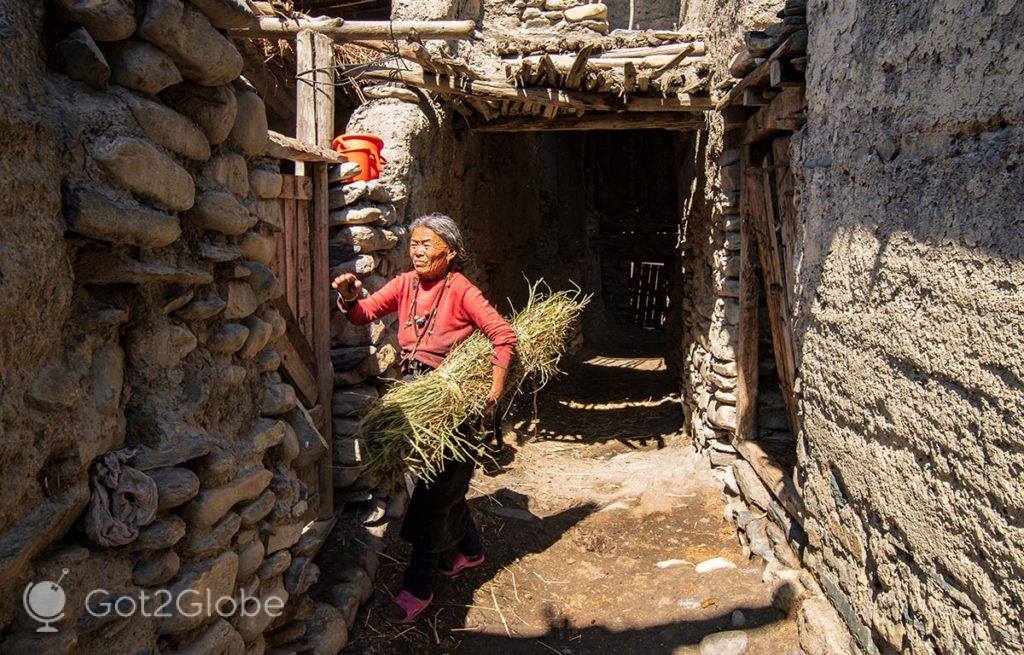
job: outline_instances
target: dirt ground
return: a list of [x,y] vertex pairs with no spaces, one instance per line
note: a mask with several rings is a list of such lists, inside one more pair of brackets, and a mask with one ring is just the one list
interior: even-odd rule
[[[732,529],[723,519],[723,503],[710,472],[679,434],[682,416],[675,386],[653,344],[626,349],[610,347],[584,352],[565,365],[566,375],[540,393],[536,423],[529,402],[505,421],[505,448],[497,463],[476,472],[469,500],[485,543],[486,563],[454,580],[438,579],[434,602],[413,625],[395,627],[382,620],[379,610],[399,589],[408,546],[394,535],[388,538],[374,598],[360,613],[346,653],[386,654],[457,653],[561,653],[565,655],[639,653],[696,654],[702,637],[743,624],[752,655],[779,655],[798,651],[795,624],[771,606],[771,590],[761,582],[762,566],[743,557]],[[698,574],[696,564],[722,557],[729,567]]]

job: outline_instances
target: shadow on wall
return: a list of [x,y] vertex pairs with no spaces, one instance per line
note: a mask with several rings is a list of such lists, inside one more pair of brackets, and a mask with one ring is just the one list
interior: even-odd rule
[[[1024,112],[1017,83],[1024,60],[1018,37],[1024,26],[1024,5],[911,2],[879,14],[871,4],[812,4],[810,51],[831,54],[809,59],[807,128],[794,140],[801,236],[797,262],[795,325],[806,433],[801,469],[810,516],[809,533],[821,563],[815,568],[825,589],[864,648],[871,640],[896,652],[1020,652],[1024,639],[1018,618],[1022,598],[1021,455],[1024,450],[1019,418],[1024,412],[1024,333],[1024,226],[1019,209],[1024,200],[1019,154],[1024,148]],[[942,43],[987,43],[985,50],[949,52]],[[841,534],[823,528],[836,523],[845,526]],[[958,89],[954,102],[943,89]]]

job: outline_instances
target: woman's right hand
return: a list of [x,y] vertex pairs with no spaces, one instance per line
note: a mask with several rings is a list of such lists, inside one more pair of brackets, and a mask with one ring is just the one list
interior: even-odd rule
[[362,284],[354,274],[350,273],[346,273],[336,277],[332,282],[332,287],[338,291],[343,301],[352,301],[356,299],[361,288]]

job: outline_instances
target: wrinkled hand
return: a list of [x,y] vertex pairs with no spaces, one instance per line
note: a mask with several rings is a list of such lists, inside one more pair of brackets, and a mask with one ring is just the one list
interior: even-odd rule
[[358,297],[358,293],[362,286],[362,284],[354,274],[346,273],[336,277],[332,282],[332,288],[338,291],[344,301],[353,301]]

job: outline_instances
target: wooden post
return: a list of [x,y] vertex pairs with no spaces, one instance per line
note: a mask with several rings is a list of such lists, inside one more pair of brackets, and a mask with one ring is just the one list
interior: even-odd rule
[[[329,206],[328,171],[326,162],[317,162],[310,165],[296,163],[297,174],[309,174],[313,181],[313,200],[308,218],[309,252],[311,260],[311,330],[321,413],[319,428],[327,441],[331,442],[331,401],[333,393],[333,368],[330,358],[330,297],[328,248]],[[302,30],[296,38],[297,76],[297,110],[296,139],[330,149],[334,133],[334,91],[333,68],[334,62],[333,41],[325,35]],[[333,516],[332,458],[330,448],[319,468],[320,518]]]
[[758,256],[756,235],[753,229],[752,211],[757,211],[755,197],[759,199],[762,187],[754,169],[750,165],[750,146],[744,146],[741,153],[740,210],[740,244],[739,347],[737,363],[736,439],[741,440],[757,439],[757,398],[759,375],[758,349],[759,333],[759,303],[760,285],[756,269]]

